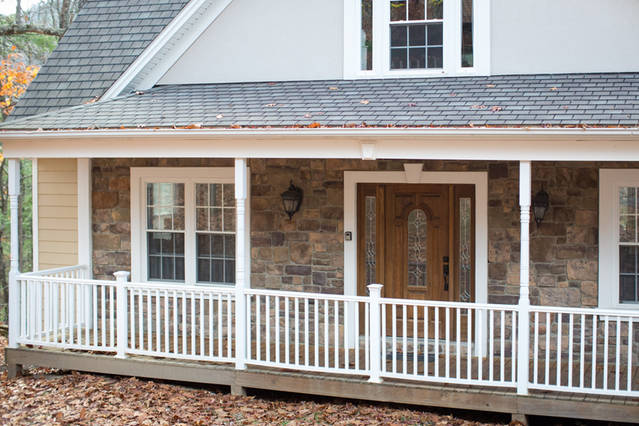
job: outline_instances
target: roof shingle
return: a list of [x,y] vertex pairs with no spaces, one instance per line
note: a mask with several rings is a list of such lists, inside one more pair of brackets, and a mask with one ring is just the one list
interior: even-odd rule
[[305,126],[316,122],[324,126],[366,125],[371,126],[443,126],[450,127],[473,126],[563,126],[587,125],[598,126],[639,126],[639,73],[607,74],[519,75],[509,76],[400,79],[213,84],[160,86],[144,93],[133,94],[111,100],[55,111],[36,117],[8,122],[3,129],[84,129],[88,128],[183,127],[196,123],[204,127],[257,126]]
[[10,116],[12,119],[44,113],[58,108],[79,105],[104,94],[107,90],[182,9],[189,0],[156,0],[152,2],[145,2],[137,0],[89,0],[79,13],[55,49]]

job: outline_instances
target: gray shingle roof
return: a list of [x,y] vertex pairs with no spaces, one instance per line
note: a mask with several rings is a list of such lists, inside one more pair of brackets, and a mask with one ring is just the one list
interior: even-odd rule
[[47,114],[8,123],[4,128],[25,129],[62,129],[159,127],[186,126],[197,123],[204,127],[254,126],[304,126],[315,122],[325,126],[361,125],[376,126],[554,126],[590,125],[595,126],[639,126],[639,73],[610,74],[518,75],[512,76],[432,78],[426,79],[398,79],[185,85],[161,86],[144,93],[52,112]]
[[151,2],[136,0],[89,0],[80,12],[25,94],[11,115],[13,119],[42,113],[59,108],[81,104],[101,95],[111,86],[149,44],[180,11],[187,4],[189,0],[155,0]]

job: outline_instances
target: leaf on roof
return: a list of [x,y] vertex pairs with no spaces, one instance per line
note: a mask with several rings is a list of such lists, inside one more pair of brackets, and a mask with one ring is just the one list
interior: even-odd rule
[[366,105],[370,103],[370,101],[365,99],[366,100],[361,100],[360,103]]
[[274,107],[278,105],[275,103],[268,103],[270,104],[266,104],[265,107]]
[[503,108],[499,106],[493,106],[489,109],[491,109],[491,111],[495,112],[502,111]]
[[198,129],[202,128],[202,123],[192,123],[186,126],[185,125],[185,129]]
[[336,91],[334,90],[339,90],[339,88],[335,86],[331,86],[330,85],[329,90]]
[[497,86],[494,84],[486,84],[486,86],[484,87],[489,88],[494,88]]
[[310,128],[317,128],[321,127],[321,124],[318,122],[314,122],[310,124],[307,126]]

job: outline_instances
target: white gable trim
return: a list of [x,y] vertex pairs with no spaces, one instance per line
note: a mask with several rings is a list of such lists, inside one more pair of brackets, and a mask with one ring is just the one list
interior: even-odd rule
[[101,98],[101,101],[114,98],[125,92],[132,90],[146,90],[154,86],[160,79],[181,56],[216,19],[233,0],[191,0],[184,8],[164,29],[156,38],[106,92]]

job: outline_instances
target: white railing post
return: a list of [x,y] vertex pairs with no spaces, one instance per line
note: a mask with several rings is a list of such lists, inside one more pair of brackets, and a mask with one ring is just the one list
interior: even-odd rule
[[236,209],[236,263],[235,304],[236,304],[235,321],[235,369],[242,370],[246,368],[245,362],[246,356],[246,329],[251,325],[246,322],[246,296],[244,291],[247,286],[247,242],[248,234],[247,230],[246,201],[248,194],[248,179],[247,160],[243,158],[235,159],[235,187]]
[[383,344],[383,340],[381,335],[380,318],[380,307],[381,291],[384,285],[378,284],[373,284],[366,286],[369,290],[370,308],[370,323],[370,375],[369,382],[374,383],[382,383],[381,375],[381,344]]
[[126,286],[130,272],[124,271],[118,271],[113,274],[115,277],[117,282],[116,293],[116,305],[117,309],[116,316],[116,330],[117,336],[116,345],[117,351],[116,358],[126,359],[126,352],[128,337],[128,324],[127,319],[128,305],[127,290]]
[[20,161],[17,159],[10,159],[8,166],[8,189],[10,205],[10,261],[8,311],[9,315],[8,320],[9,327],[8,336],[8,344],[9,348],[17,348],[18,333],[18,329],[20,322],[20,291],[17,278],[20,273],[19,266],[19,219],[20,173]]
[[518,335],[517,368],[517,393],[524,395],[528,394],[529,373],[529,319],[530,304],[529,293],[529,231],[531,196],[531,161],[520,161],[520,172],[519,176],[520,182],[520,215],[521,219],[520,252],[520,294],[518,308]]

